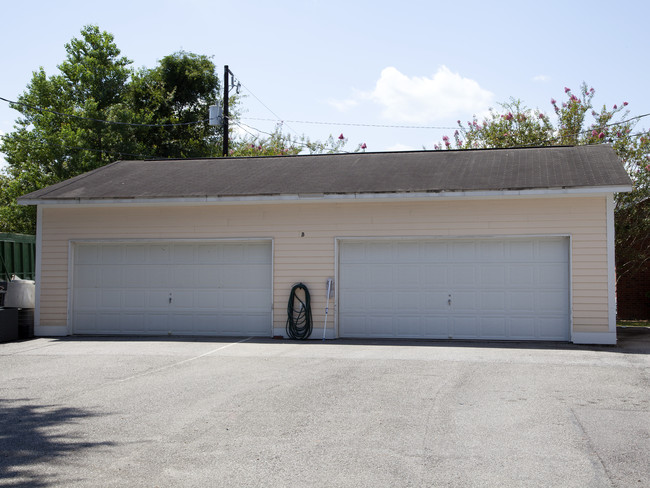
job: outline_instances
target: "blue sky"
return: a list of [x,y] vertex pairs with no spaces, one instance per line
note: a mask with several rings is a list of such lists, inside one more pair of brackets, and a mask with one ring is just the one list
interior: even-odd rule
[[[342,133],[348,138],[349,151],[365,141],[370,151],[431,148],[454,129],[419,129],[372,127],[378,125],[398,125],[454,128],[457,120],[466,121],[513,97],[522,99],[527,106],[551,113],[550,98],[564,99],[564,86],[578,90],[583,80],[596,89],[595,107],[628,102],[632,117],[650,112],[648,51],[650,3],[641,1],[500,1],[491,2],[468,0],[458,3],[430,1],[278,0],[271,2],[245,0],[125,1],[98,2],[64,1],[2,2],[0,97],[15,99],[30,81],[32,72],[42,66],[52,75],[65,56],[64,45],[87,24],[96,24],[113,34],[122,54],[133,60],[134,67],[153,67],[158,59],[181,49],[211,56],[221,74],[226,63],[243,85],[242,122],[253,128],[270,132],[280,117],[285,131],[319,140]],[[0,101],[0,133],[9,133],[18,114]],[[648,128],[648,117],[637,127]]]

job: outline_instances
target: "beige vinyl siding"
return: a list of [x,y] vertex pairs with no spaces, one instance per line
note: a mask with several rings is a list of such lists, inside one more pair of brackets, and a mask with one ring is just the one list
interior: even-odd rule
[[[253,238],[273,238],[273,275],[274,325],[276,333],[284,328],[286,303],[291,286],[296,282],[304,282],[310,287],[315,327],[321,327],[324,320],[326,279],[336,274],[336,239],[347,237],[467,237],[534,235],[571,235],[573,330],[579,332],[608,332],[608,277],[606,227],[606,196],[554,197],[451,200],[439,198],[428,201],[369,201],[244,204],[218,204],[163,206],[72,206],[43,208],[40,289],[40,326],[67,326],[69,242],[79,240],[141,239],[145,240]],[[330,327],[335,317],[335,303],[330,303]]]

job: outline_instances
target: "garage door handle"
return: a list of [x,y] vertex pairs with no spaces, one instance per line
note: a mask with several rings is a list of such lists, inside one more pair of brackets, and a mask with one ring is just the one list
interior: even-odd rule
[[172,301],[172,295],[170,292],[169,298],[169,302],[171,305]]

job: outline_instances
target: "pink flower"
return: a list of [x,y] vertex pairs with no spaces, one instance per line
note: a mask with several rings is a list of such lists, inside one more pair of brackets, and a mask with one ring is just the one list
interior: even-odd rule
[[540,119],[544,119],[545,117],[545,115],[541,113],[540,112],[539,117]]
[[366,143],[365,142],[361,145],[361,149],[364,149],[364,151],[367,147]]
[[603,139],[605,136],[604,132],[600,132],[598,135],[599,140],[600,139]]
[[620,131],[619,130],[616,134],[618,138],[619,136],[619,139],[622,135]]
[[623,105],[623,106],[627,106],[628,104],[628,102],[624,102]]
[[598,132],[596,130],[592,130],[592,137],[596,137],[598,136]]
[[553,105],[557,105],[555,104],[557,103],[555,99],[552,98],[551,100],[551,104]]
[[450,143],[447,139],[445,142],[445,146],[448,147],[450,146]]
[[613,109],[616,110],[617,109],[617,105],[615,104],[614,103]]
[[449,141],[449,137],[445,135],[442,139],[446,142]]
[[571,89],[567,87],[564,88],[565,93],[567,93],[571,91]]
[[648,171],[650,171],[650,165],[646,165],[645,169]]
[[343,134],[341,133],[338,138],[340,140],[344,140],[345,138]]

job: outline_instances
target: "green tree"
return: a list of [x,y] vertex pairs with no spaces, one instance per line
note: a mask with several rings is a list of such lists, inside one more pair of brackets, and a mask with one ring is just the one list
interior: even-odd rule
[[[220,155],[221,149],[221,128],[209,126],[207,122],[209,105],[218,103],[219,81],[214,64],[208,57],[181,51],[165,57],[152,69],[133,70],[129,59],[121,55],[112,35],[92,25],[82,28],[80,38],[74,38],[65,46],[66,56],[55,75],[48,76],[42,68],[35,72],[25,91],[11,107],[21,112],[12,132],[3,136],[0,151],[4,153],[8,164],[6,174],[0,176],[0,231],[33,233],[35,229],[35,209],[16,205],[16,198],[24,194],[72,177],[119,159],[203,157]],[[231,102],[236,115],[236,101],[234,97]]]
[[[254,157],[261,156],[294,155],[302,153],[315,154],[321,154],[325,153],[330,154],[345,152],[345,147],[349,141],[342,134],[336,138],[331,134],[325,141],[312,140],[305,136],[293,137],[282,132],[282,122],[275,127],[273,133],[267,134],[266,137],[249,133],[249,135],[234,141],[229,155],[235,156]],[[365,149],[365,144],[359,144],[354,153]]]
[[[134,135],[139,144],[134,150],[164,158],[210,157],[220,156],[222,139],[219,128],[203,123],[197,124],[196,121],[206,121],[210,105],[219,103],[218,97],[220,82],[215,70],[215,64],[206,56],[181,51],[165,57],[160,61],[158,66],[152,69],[142,69],[134,73],[126,98],[129,106],[134,111],[136,120],[144,124],[158,124],[154,127],[142,126],[135,128]],[[229,103],[236,111],[236,98],[232,97]]]
[[[650,130],[635,130],[640,117],[631,117],[627,102],[601,107],[598,111],[593,108],[594,89],[583,84],[577,96],[568,88],[563,89],[567,100],[561,103],[551,98],[551,104],[556,118],[555,122],[545,113],[525,107],[521,101],[513,99],[501,105],[501,111],[490,110],[490,115],[481,122],[475,117],[465,125],[458,121],[459,127],[451,138],[444,136],[442,142],[435,145],[435,149],[460,149],[526,147],[561,145],[611,144],[623,163],[634,184],[632,192],[617,194],[615,212],[617,273],[618,278],[629,273],[633,273],[650,261],[650,158]],[[591,124],[586,121],[589,114],[592,118]]]

